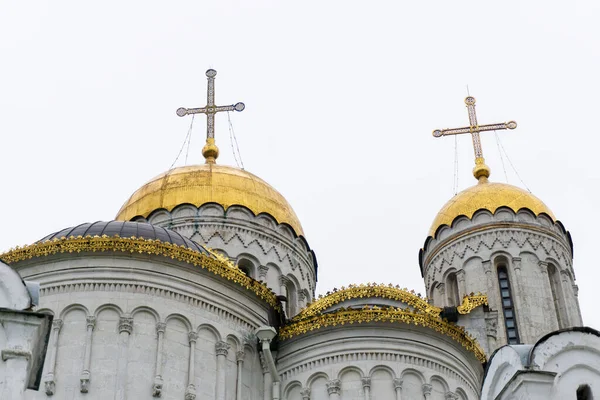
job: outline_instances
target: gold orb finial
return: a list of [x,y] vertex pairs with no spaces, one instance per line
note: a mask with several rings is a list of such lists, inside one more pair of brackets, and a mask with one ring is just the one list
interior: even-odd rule
[[480,157],[475,160],[475,166],[473,169],[473,174],[475,178],[480,182],[478,183],[483,183],[487,182],[491,172],[490,168],[485,163],[484,157]]
[[206,143],[202,150],[203,155],[206,160],[206,164],[215,164],[217,159],[219,155],[219,150],[215,143],[215,139],[213,138],[207,138]]

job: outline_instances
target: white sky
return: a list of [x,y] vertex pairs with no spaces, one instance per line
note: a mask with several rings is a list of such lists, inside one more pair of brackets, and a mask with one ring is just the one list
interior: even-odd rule
[[[532,192],[543,200],[572,233],[575,245],[575,267],[585,325],[600,328],[596,288],[598,258],[595,209],[599,193],[598,148],[600,1],[413,1],[409,2],[319,1],[254,1],[0,2],[0,169],[1,179],[0,250],[30,243],[58,229],[84,222],[112,219],[129,195],[153,176],[168,169],[181,147],[191,120],[174,115],[178,106],[197,107],[205,105],[206,68],[217,68],[217,104],[246,103],[246,110],[232,116],[246,169],[268,181],[291,202],[320,261],[318,293],[353,282],[395,283],[424,292],[416,255],[438,210],[453,194],[454,139],[433,139],[432,129],[463,126],[469,123],[463,101],[467,86],[476,98],[480,124],[516,120],[518,130],[498,133],[515,167]],[[470,173],[473,161],[471,139],[459,137],[459,189],[476,184]],[[494,133],[483,133],[483,148],[494,181],[505,181]],[[225,115],[219,115],[216,122],[221,164],[234,165]],[[197,117],[188,163],[203,163],[200,152],[205,136],[205,117]],[[509,183],[523,186],[507,164]]]

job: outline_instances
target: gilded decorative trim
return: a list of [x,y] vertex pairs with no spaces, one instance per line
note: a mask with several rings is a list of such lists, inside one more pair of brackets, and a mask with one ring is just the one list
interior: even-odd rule
[[441,309],[430,304],[418,294],[413,291],[409,291],[406,289],[401,289],[397,286],[371,283],[366,284],[352,285],[328,292],[326,296],[320,297],[305,308],[292,320],[295,321],[314,316],[335,305],[349,299],[366,298],[370,298],[374,297],[391,299],[403,302],[410,306],[414,309],[433,316],[439,316]]
[[377,322],[402,323],[430,328],[451,338],[462,345],[468,351],[472,352],[481,363],[486,361],[485,353],[474,339],[461,327],[447,322],[430,314],[414,312],[392,307],[382,308],[375,306],[371,307],[365,306],[362,310],[345,309],[330,313],[318,315],[294,322],[280,329],[279,336],[282,341],[322,328],[335,326]]
[[81,236],[56,239],[23,247],[18,247],[0,255],[0,259],[7,264],[11,264],[30,259],[63,253],[102,252],[114,252],[159,255],[206,269],[212,273],[235,283],[253,292],[261,299],[280,312],[276,296],[267,286],[248,277],[228,260],[223,260],[224,257],[211,250],[208,250],[212,257],[188,248],[184,246],[163,242],[157,239],[146,239],[133,237],[127,238],[116,236],[104,236]]
[[465,296],[461,305],[457,307],[458,313],[463,315],[468,314],[473,310],[478,307],[484,305],[488,306],[488,299],[487,295],[479,294],[480,293],[473,295]]

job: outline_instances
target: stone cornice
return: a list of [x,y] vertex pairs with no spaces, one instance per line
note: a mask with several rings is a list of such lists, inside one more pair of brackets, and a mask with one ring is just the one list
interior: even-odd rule
[[185,247],[155,240],[132,237],[126,238],[105,236],[100,236],[73,237],[56,239],[19,248],[19,247],[0,255],[0,259],[8,264],[12,264],[22,261],[54,255],[89,252],[94,253],[114,252],[121,253],[157,255],[177,260],[206,270],[216,275],[233,282],[253,292],[261,299],[265,301],[276,310],[280,310],[275,294],[265,285],[246,276],[242,271],[226,262],[198,252]]

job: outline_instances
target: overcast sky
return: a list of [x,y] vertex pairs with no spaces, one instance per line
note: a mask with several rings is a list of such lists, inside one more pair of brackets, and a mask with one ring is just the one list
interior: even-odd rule
[[[600,1],[380,1],[249,1],[8,2],[0,0],[0,167],[1,181],[0,250],[31,243],[51,232],[83,222],[112,219],[129,196],[146,181],[170,167],[184,140],[191,120],[175,116],[176,108],[204,106],[207,68],[217,69],[216,98],[218,105],[245,101],[246,111],[231,115],[245,167],[277,188],[294,207],[319,262],[318,293],[344,285],[363,282],[393,283],[424,292],[417,257],[434,216],[453,193],[455,142],[452,138],[433,139],[431,130],[469,124],[463,101],[468,89],[476,99],[480,124],[517,120],[518,129],[497,134],[524,183],[549,206],[574,237],[575,267],[584,324],[600,329],[600,314],[597,309],[598,249],[596,206],[600,192],[598,166],[600,91]],[[458,137],[459,190],[476,183],[471,174],[473,151],[469,136]],[[482,133],[483,151],[495,181],[506,181],[494,132]],[[220,164],[234,165],[226,115],[216,117],[216,138],[221,150]],[[200,151],[205,138],[205,117],[197,117],[187,164],[204,162]],[[505,159],[509,183],[524,187]]]

